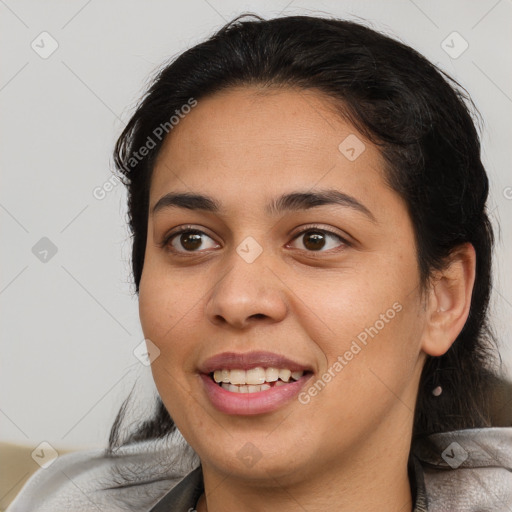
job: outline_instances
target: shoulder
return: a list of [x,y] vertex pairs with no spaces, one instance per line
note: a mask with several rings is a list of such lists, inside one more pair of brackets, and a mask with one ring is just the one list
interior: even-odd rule
[[61,512],[68,511],[81,512],[102,510],[117,511],[147,511],[199,464],[199,459],[179,434],[166,439],[140,442],[122,447],[113,455],[108,456],[104,450],[96,450],[77,452],[60,456],[48,468],[38,470],[28,481],[8,508],[6,512]]
[[438,512],[449,510],[473,511],[482,510],[505,510],[512,502],[512,427],[490,427],[486,428],[469,429],[433,434],[413,442],[413,454],[421,464],[428,504],[428,511]]

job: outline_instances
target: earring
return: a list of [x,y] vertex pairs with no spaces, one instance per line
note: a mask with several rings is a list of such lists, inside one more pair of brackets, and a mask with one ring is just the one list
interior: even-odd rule
[[439,369],[434,370],[433,381],[434,387],[432,390],[432,395],[436,397],[439,397],[442,393],[443,389],[442,388],[438,383],[438,375]]

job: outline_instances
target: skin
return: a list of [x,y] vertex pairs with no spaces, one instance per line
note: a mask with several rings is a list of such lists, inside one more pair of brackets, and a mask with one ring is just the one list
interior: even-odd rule
[[[201,458],[205,487],[196,510],[213,512],[277,510],[284,511],[407,511],[413,508],[407,465],[418,385],[426,354],[440,355],[447,351],[466,322],[474,279],[475,255],[471,245],[461,246],[443,272],[434,275],[425,293],[421,293],[413,227],[403,199],[385,183],[383,158],[378,149],[338,115],[326,98],[316,91],[243,87],[229,89],[204,99],[170,132],[155,164],[150,190],[150,209],[168,192],[190,192],[208,194],[223,204],[222,214],[173,208],[149,217],[145,260],[139,293],[140,317],[144,334],[161,352],[152,364],[153,377],[163,402],[183,435]],[[313,383],[325,373],[366,327],[372,326],[396,302],[403,307],[307,405],[294,399],[272,413],[248,416],[234,416],[217,411],[208,400],[198,373],[199,363],[223,351],[269,350],[314,367]],[[267,201],[284,193],[325,189],[332,188],[353,196],[370,210],[375,220],[352,208],[328,205],[271,216],[264,212]],[[158,244],[174,228],[189,224],[204,232],[202,246],[187,253],[178,236],[173,239],[176,254]],[[328,234],[322,249],[311,249],[309,232],[298,235],[308,223],[337,232],[349,245]],[[365,143],[365,149],[353,162],[340,152],[338,145],[351,133]],[[248,235],[254,238],[264,251],[250,264],[235,250]],[[260,459],[250,467],[237,452],[249,442]]]

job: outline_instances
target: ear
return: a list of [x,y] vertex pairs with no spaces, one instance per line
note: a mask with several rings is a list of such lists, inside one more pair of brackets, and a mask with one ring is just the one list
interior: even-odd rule
[[436,272],[432,278],[427,292],[426,321],[422,343],[422,350],[432,356],[440,356],[447,352],[465,325],[469,313],[475,277],[476,257],[474,247],[469,243],[465,243],[457,248],[449,257],[449,262],[444,270]]

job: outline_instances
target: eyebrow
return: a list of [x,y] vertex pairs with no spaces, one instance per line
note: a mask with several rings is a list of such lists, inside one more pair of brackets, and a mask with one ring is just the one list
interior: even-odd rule
[[[283,212],[304,210],[325,205],[337,205],[350,208],[366,215],[372,222],[377,223],[376,219],[370,210],[355,198],[349,195],[334,189],[329,189],[313,192],[296,192],[284,194],[272,200],[265,208],[265,214],[276,216]],[[182,193],[172,192],[161,197],[152,209],[151,215],[154,215],[159,212],[171,208],[183,208],[193,210],[198,210],[216,213],[222,212],[222,207],[221,203],[211,197],[205,195],[192,193]]]

